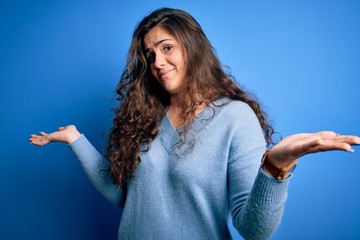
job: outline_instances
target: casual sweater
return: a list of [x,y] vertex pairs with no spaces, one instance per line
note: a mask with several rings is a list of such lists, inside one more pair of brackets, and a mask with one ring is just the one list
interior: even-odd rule
[[[174,129],[166,114],[159,125],[159,132],[147,151],[141,151],[140,157],[141,161],[135,171],[135,175],[126,184],[119,188],[113,184],[110,171],[100,171],[108,168],[109,164],[83,135],[70,145],[89,178],[98,190],[109,200],[117,206],[124,208],[119,228],[119,239],[198,239],[232,239],[228,226],[229,215],[231,215],[234,226],[245,239],[268,239],[274,232],[280,223],[287,195],[288,180],[278,180],[266,174],[261,167],[261,157],[266,149],[266,145],[261,127],[257,118],[252,109],[242,101],[234,101],[224,98],[214,102],[197,117],[190,126],[185,138],[180,134],[183,129]],[[179,144],[180,139],[184,139],[185,143]]]

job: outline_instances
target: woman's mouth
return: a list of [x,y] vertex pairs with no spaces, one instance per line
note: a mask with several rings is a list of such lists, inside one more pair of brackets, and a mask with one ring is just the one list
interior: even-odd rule
[[164,77],[167,73],[171,72],[176,69],[174,68],[170,68],[172,69],[163,70],[158,73],[158,75],[159,79]]

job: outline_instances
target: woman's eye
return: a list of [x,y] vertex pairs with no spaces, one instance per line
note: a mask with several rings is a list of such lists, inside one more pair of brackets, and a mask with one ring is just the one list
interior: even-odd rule
[[165,52],[167,52],[171,50],[172,48],[172,46],[165,46],[164,49]]
[[156,54],[152,53],[148,55],[147,58],[148,62],[153,63],[155,62],[155,55]]

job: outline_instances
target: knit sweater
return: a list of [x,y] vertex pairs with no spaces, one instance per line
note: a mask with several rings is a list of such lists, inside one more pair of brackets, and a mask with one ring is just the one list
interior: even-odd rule
[[135,176],[119,189],[112,182],[111,173],[101,169],[108,169],[109,164],[83,135],[70,145],[89,178],[98,190],[109,200],[117,206],[124,208],[119,228],[119,239],[205,239],[231,239],[228,223],[230,214],[235,227],[245,239],[268,239],[274,232],[280,223],[287,195],[288,180],[278,180],[266,174],[261,167],[261,158],[266,146],[262,130],[258,120],[252,109],[246,104],[240,101],[234,101],[224,98],[214,102],[199,115],[189,127],[185,143],[179,144],[181,129],[174,129],[165,113],[165,115],[159,126],[159,133],[152,142],[149,149],[140,153],[141,163],[136,167]]

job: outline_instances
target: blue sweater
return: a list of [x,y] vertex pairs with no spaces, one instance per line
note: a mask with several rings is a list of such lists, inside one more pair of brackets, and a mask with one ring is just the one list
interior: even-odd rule
[[[204,110],[194,121],[190,127],[187,144],[176,145],[179,141],[179,130],[174,129],[166,115],[161,122],[158,134],[151,144],[150,149],[141,153],[141,162],[137,168],[134,177],[121,189],[112,184],[111,173],[99,170],[108,168],[108,163],[87,140],[84,135],[69,145],[79,160],[89,178],[98,190],[113,203],[124,209],[119,229],[119,239],[205,239],[231,239],[228,224],[229,215],[231,215],[234,226],[245,239],[268,239],[274,232],[280,223],[287,194],[288,180],[278,180],[266,174],[260,166],[260,161],[266,145],[261,127],[252,109],[245,103],[238,101],[231,101],[225,98],[216,101]],[[195,140],[195,145],[191,147]]]

